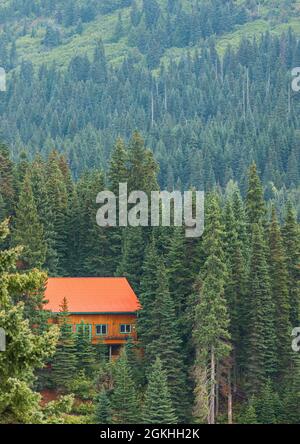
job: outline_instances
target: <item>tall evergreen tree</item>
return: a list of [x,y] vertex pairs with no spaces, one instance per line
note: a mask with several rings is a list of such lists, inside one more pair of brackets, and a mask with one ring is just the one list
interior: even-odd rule
[[60,307],[60,312],[58,316],[60,332],[59,342],[53,360],[51,367],[52,367],[52,378],[57,388],[64,390],[68,388],[69,383],[72,381],[76,374],[77,368],[77,364],[75,344],[75,339],[72,330],[72,326],[68,322],[68,318],[69,314],[68,309],[67,299],[64,298]]
[[293,327],[298,326],[300,318],[300,245],[300,232],[296,217],[295,212],[290,202],[286,206],[286,214],[283,229],[283,237],[285,252],[287,260],[288,278],[289,303],[290,305],[290,321]]
[[246,374],[250,392],[258,392],[265,382],[267,377],[274,376],[277,370],[276,353],[276,337],[274,319],[274,303],[272,299],[271,288],[266,252],[266,246],[263,236],[263,229],[261,225],[253,224],[253,233],[252,237],[251,258],[248,282],[248,298],[249,310],[247,326],[248,332],[247,343],[248,357],[246,365]]
[[122,353],[115,365],[114,374],[114,390],[111,398],[112,418],[112,422],[115,424],[133,424],[139,422],[139,411],[136,391],[131,369],[128,363],[127,355],[124,349]]
[[288,290],[288,277],[285,254],[282,241],[280,229],[275,210],[273,207],[272,214],[272,218],[269,229],[269,244],[270,252],[269,261],[272,297],[275,306],[276,344],[277,350],[278,376],[282,377],[291,372],[291,355],[290,338],[292,329],[290,322],[290,308]]
[[96,405],[95,409],[94,420],[96,424],[110,424],[112,419],[111,414],[111,405],[109,399],[105,390],[103,389],[97,397],[95,401]]
[[[58,336],[56,326],[41,334],[37,334],[30,329],[28,321],[24,317],[24,308],[23,303],[13,304],[11,297],[17,293],[21,295],[34,292],[42,286],[46,276],[37,270],[21,274],[15,272],[19,252],[18,248],[7,250],[0,248],[0,327],[5,330],[6,344],[6,352],[0,352],[0,415],[2,423],[38,423],[43,421],[43,416],[40,404],[40,396],[32,390],[35,370],[43,367],[48,359],[54,354]],[[8,219],[0,224],[0,239],[1,245],[9,233]]]
[[188,411],[188,400],[187,379],[184,366],[184,355],[178,329],[178,324],[174,308],[174,304],[169,291],[166,270],[162,259],[158,259],[155,281],[157,286],[156,291],[152,314],[152,335],[151,342],[146,346],[145,353],[148,362],[154,361],[157,356],[160,356],[163,365],[167,375],[168,385],[173,405],[179,421],[183,421],[187,419]]
[[168,387],[166,373],[163,369],[161,359],[157,357],[151,369],[147,388],[145,396],[145,400],[143,410],[143,423],[148,424],[177,424],[177,419],[174,408],[172,407],[172,403]]
[[23,250],[21,256],[23,262],[22,267],[27,268],[41,267],[45,264],[47,247],[44,235],[44,230],[39,218],[32,191],[29,174],[27,174],[24,179],[21,192],[19,197],[19,201],[16,209],[16,213],[12,238],[13,245],[23,245]]
[[86,324],[82,321],[78,326],[77,324],[77,329],[75,339],[75,344],[77,363],[77,369],[85,372],[86,376],[91,377],[95,369],[96,360],[95,351],[91,341],[90,325]]
[[[195,412],[195,416],[202,420],[206,419],[210,423],[214,423],[215,419],[216,381],[217,383],[216,369],[217,363],[230,354],[230,348],[229,320],[226,301],[224,291],[227,275],[222,239],[223,233],[223,227],[221,223],[221,215],[217,195],[211,195],[207,203],[206,218],[206,234],[204,240],[204,248],[207,253],[207,257],[203,269],[200,273],[199,288],[199,298],[195,310],[194,330],[193,334],[196,351],[195,375],[199,378],[195,381],[196,387],[196,392],[205,394],[205,390],[198,386],[208,383],[209,387],[209,392],[206,398],[207,405],[202,412]],[[203,418],[203,412],[208,414],[208,418]],[[203,374],[209,380],[203,381]],[[208,369],[211,371],[209,376]]]

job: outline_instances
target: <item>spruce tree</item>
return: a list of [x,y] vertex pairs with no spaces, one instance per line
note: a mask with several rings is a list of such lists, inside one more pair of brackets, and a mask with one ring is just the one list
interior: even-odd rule
[[77,329],[75,339],[75,346],[77,362],[77,369],[84,371],[87,377],[92,377],[95,369],[96,359],[95,351],[91,341],[91,338],[89,330],[89,325],[84,323],[84,321],[80,321],[82,322],[78,326],[77,324]]
[[285,220],[283,228],[283,237],[285,252],[287,260],[288,280],[289,301],[290,307],[290,320],[292,327],[296,327],[299,325],[300,315],[300,263],[300,231],[295,212],[290,202],[287,204],[286,211]]
[[243,424],[256,424],[258,423],[255,406],[256,406],[255,398],[251,397],[244,410],[240,416],[239,415],[239,419],[238,423]]
[[162,363],[159,357],[157,357],[151,369],[148,380],[148,385],[146,391],[143,409],[143,423],[148,424],[177,424],[177,419],[174,408],[173,408],[167,382],[167,377],[166,373],[163,369]]
[[265,382],[267,377],[273,377],[277,370],[276,349],[276,337],[274,320],[275,310],[274,303],[272,299],[269,271],[266,254],[266,245],[263,236],[263,229],[261,225],[253,224],[253,233],[252,238],[250,267],[248,281],[248,318],[247,327],[248,331],[247,342],[247,351],[246,374],[250,392],[258,392]]
[[142,268],[144,253],[145,244],[142,233],[142,227],[129,227],[125,229],[123,234],[122,253],[122,258],[115,275],[126,277],[138,296],[140,293],[140,285],[142,274]]
[[[223,235],[223,227],[221,223],[221,214],[217,196],[213,194],[209,198],[207,202],[206,217],[206,233],[204,239],[204,246],[207,256],[203,269],[200,273],[198,285],[199,296],[195,310],[194,329],[193,334],[196,351],[195,374],[200,376],[196,381],[196,386],[195,391],[200,394],[202,391],[206,398],[207,407],[202,410],[208,414],[207,418],[201,418],[202,412],[194,412],[195,416],[202,420],[206,420],[210,423],[215,423],[215,410],[216,388],[217,377],[216,376],[216,364],[229,355],[231,348],[230,344],[229,319],[224,290],[227,277],[227,273],[222,239]],[[199,384],[205,384],[208,383],[209,391],[206,397],[204,387],[199,387]],[[208,381],[203,381],[203,374],[208,379]]]
[[95,407],[94,422],[97,424],[110,424],[112,420],[111,411],[111,404],[107,395],[106,389],[102,389],[100,393],[96,398],[95,402],[96,406]]
[[254,162],[249,169],[248,178],[248,187],[246,201],[246,212],[248,224],[250,224],[250,228],[254,224],[264,223],[265,219],[265,215],[266,211],[265,208],[265,204],[263,196],[263,190],[262,185],[260,179],[258,175],[257,168]]
[[273,207],[272,214],[272,218],[269,229],[269,247],[270,251],[269,258],[270,277],[272,297],[275,307],[276,342],[278,369],[278,374],[279,378],[283,377],[291,371],[291,352],[290,339],[292,328],[290,322],[290,309],[288,289],[288,276],[286,264],[286,259],[281,236],[280,228],[277,219],[275,210]]
[[125,350],[123,350],[120,358],[116,361],[114,371],[114,387],[111,399],[112,417],[112,422],[115,424],[133,424],[139,422],[139,411],[136,391],[131,369],[128,363],[127,355]]
[[68,322],[68,318],[69,314],[68,309],[67,299],[64,298],[60,307],[60,312],[58,316],[60,332],[59,342],[51,365],[52,371],[52,378],[55,385],[58,389],[64,390],[68,389],[68,385],[75,377],[77,370],[77,364],[75,343],[75,339],[72,330],[72,326]]
[[52,327],[41,335],[30,329],[28,321],[24,316],[24,307],[22,303],[13,304],[12,296],[32,293],[42,287],[46,277],[43,273],[36,270],[21,274],[16,273],[16,263],[20,252],[18,248],[7,250],[2,249],[2,245],[9,233],[8,219],[0,224],[0,240],[1,244],[0,255],[0,326],[4,330],[6,338],[6,352],[0,352],[0,422],[7,423],[38,423],[43,421],[43,416],[40,404],[40,396],[32,390],[35,371],[43,367],[48,359],[54,354],[59,332],[56,327]]
[[155,299],[154,301],[152,315],[152,335],[151,342],[146,346],[145,355],[148,362],[154,361],[157,356],[160,356],[162,363],[167,375],[167,379],[173,406],[175,409],[176,415],[179,421],[185,421],[189,413],[189,409],[187,383],[187,379],[184,364],[184,355],[178,329],[178,322],[175,311],[174,304],[169,291],[166,270],[162,259],[160,258],[157,263],[157,270],[155,280],[157,286]]
[[29,174],[26,174],[22,186],[16,211],[16,215],[14,221],[14,227],[12,235],[12,239],[13,245],[22,245],[23,247],[21,258],[23,262],[22,266],[28,269],[43,266],[46,259],[47,245],[45,240],[44,229],[38,215],[37,210],[32,191]]
[[274,388],[269,378],[263,386],[260,395],[257,399],[256,404],[256,411],[258,422],[262,424],[276,424],[279,415],[281,410],[279,397]]

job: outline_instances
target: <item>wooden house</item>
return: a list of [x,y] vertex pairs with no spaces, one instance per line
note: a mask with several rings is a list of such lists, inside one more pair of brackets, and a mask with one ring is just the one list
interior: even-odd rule
[[69,317],[69,323],[74,334],[83,321],[93,344],[101,343],[108,346],[109,356],[113,357],[118,355],[121,347],[130,339],[137,341],[136,324],[137,314],[141,307],[137,297],[126,278],[49,278],[47,284],[45,294],[46,303],[44,308],[53,312],[53,316],[50,321],[52,324],[58,322],[58,317],[64,298],[66,298],[68,307]]

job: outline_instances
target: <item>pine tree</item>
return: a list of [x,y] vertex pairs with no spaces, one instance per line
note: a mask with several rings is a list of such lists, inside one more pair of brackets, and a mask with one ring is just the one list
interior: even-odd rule
[[16,210],[16,214],[14,222],[14,227],[12,235],[12,239],[13,245],[23,245],[23,250],[21,256],[23,262],[22,267],[27,268],[41,267],[45,264],[47,247],[44,235],[44,230],[39,218],[32,191],[29,174],[27,174],[24,179],[21,192],[19,197],[19,201]]
[[0,142],[0,215],[1,219],[7,217],[11,215],[13,211],[15,195],[15,181],[12,161],[10,160],[8,148]]
[[255,224],[263,223],[265,219],[265,204],[263,196],[263,190],[262,185],[257,172],[257,168],[254,162],[249,169],[248,180],[248,188],[246,202],[246,208],[247,220],[250,225]]
[[280,410],[280,401],[278,395],[274,390],[274,388],[270,380],[268,379],[262,388],[260,395],[257,399],[256,404],[256,410],[258,422],[262,424],[276,424],[277,420]]
[[168,388],[166,372],[163,370],[162,363],[159,357],[157,357],[151,369],[148,382],[143,410],[143,423],[148,424],[177,424],[177,419],[174,408],[172,407],[172,403]]
[[[28,321],[24,317],[24,308],[22,303],[13,304],[12,296],[32,293],[43,286],[46,276],[42,273],[36,270],[23,274],[14,273],[19,254],[19,249],[4,250],[0,249],[0,324],[6,335],[6,351],[0,353],[0,415],[2,423],[38,423],[43,421],[43,416],[40,405],[40,396],[32,390],[34,379],[34,372],[45,365],[46,361],[54,354],[58,335],[57,327],[53,327],[43,334],[38,334],[30,329]],[[8,219],[0,224],[0,242],[3,243],[9,233]]]
[[182,343],[179,336],[178,329],[178,324],[174,308],[174,304],[169,291],[165,267],[162,259],[158,259],[156,268],[157,270],[155,280],[157,286],[156,291],[152,314],[152,337],[145,349],[145,355],[148,362],[153,362],[157,356],[160,356],[162,363],[167,375],[167,379],[173,406],[179,421],[183,421],[187,419],[189,406],[188,399],[187,380],[184,365],[184,355],[182,349]]
[[91,341],[90,330],[90,326],[82,321],[78,326],[77,324],[77,329],[75,339],[75,345],[77,362],[77,366],[78,370],[82,370],[85,372],[86,376],[91,377],[94,373],[96,361],[95,351]]
[[255,406],[256,404],[255,399],[256,398],[252,397],[251,398],[247,404],[246,407],[243,412],[239,417],[239,421],[237,421],[241,424],[256,424],[258,423]]
[[128,192],[134,191],[136,190],[143,191],[149,194],[152,191],[158,190],[157,177],[158,166],[154,159],[152,152],[144,147],[144,141],[138,132],[134,132],[128,148]]
[[140,283],[142,275],[142,266],[143,262],[144,254],[145,243],[142,234],[142,227],[129,227],[125,229],[123,237],[122,254],[122,259],[116,272],[116,275],[126,277],[132,286],[138,296],[140,293]]
[[64,298],[60,307],[59,319],[60,331],[60,336],[58,345],[53,360],[51,367],[52,369],[52,378],[57,388],[64,390],[68,388],[69,383],[72,381],[76,374],[77,366],[75,343],[74,335],[72,331],[72,326],[68,322],[68,318],[69,314],[68,309],[67,299]]
[[[227,275],[222,239],[223,233],[223,227],[221,223],[221,215],[218,200],[216,195],[211,195],[207,203],[206,218],[206,234],[204,240],[204,249],[207,253],[207,258],[204,265],[203,271],[200,272],[199,287],[199,299],[195,308],[195,315],[193,336],[196,350],[196,374],[201,375],[207,375],[210,392],[206,399],[208,406],[202,410],[208,412],[207,422],[211,423],[215,422],[216,375],[216,365],[230,353],[231,348],[229,343],[230,337],[229,330],[229,320],[226,301],[224,291]],[[202,377],[196,381],[196,391],[201,394],[202,390],[198,385],[199,382],[205,383]],[[195,412],[195,416],[203,420],[201,412]],[[210,369],[210,376],[207,370]]]
[[276,344],[277,349],[278,375],[280,378],[287,374],[291,371],[291,356],[290,337],[292,329],[289,319],[290,315],[290,309],[288,289],[288,275],[286,265],[286,260],[282,242],[281,234],[275,210],[273,207],[272,214],[272,218],[269,230],[269,243],[270,253],[269,260],[271,287],[272,297],[275,306]]
[[120,357],[115,364],[114,375],[114,390],[111,398],[112,418],[112,422],[115,424],[133,424],[138,422],[139,418],[139,410],[137,400],[137,396],[131,370],[129,366],[126,352],[124,349]]
[[96,404],[94,418],[94,422],[97,424],[110,424],[112,419],[111,414],[111,405],[109,399],[105,390],[103,389],[97,397],[95,401]]
[[298,326],[300,318],[300,265],[300,232],[295,213],[290,202],[286,206],[286,212],[285,221],[283,229],[283,237],[285,252],[287,260],[288,278],[289,303],[290,305],[290,321],[293,327]]
[[248,282],[248,320],[247,325],[248,333],[247,342],[248,358],[246,364],[246,374],[250,392],[258,392],[266,380],[266,378],[275,374],[277,370],[276,353],[276,337],[274,319],[274,303],[272,299],[269,272],[266,255],[266,246],[263,236],[263,230],[262,225],[254,224],[252,229],[253,233],[252,237],[251,258]]
[[127,153],[124,141],[120,138],[118,138],[114,147],[113,152],[111,156],[108,177],[110,189],[113,193],[117,196],[119,192],[119,184],[127,182],[128,177],[128,173],[127,169],[126,164],[128,157],[128,153]]

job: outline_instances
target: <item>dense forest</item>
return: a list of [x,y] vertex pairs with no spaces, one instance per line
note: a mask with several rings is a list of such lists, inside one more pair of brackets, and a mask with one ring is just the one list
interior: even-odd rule
[[[260,424],[300,423],[300,354],[292,350],[292,330],[300,325],[300,93],[291,89],[292,69],[300,64],[300,2],[295,0],[40,0],[2,0],[0,7],[0,64],[7,72],[7,91],[0,93],[0,327],[6,331],[7,350],[0,354],[0,423],[125,424],[227,423]],[[143,305],[137,321],[138,343],[128,341],[118,361],[109,361],[104,345],[91,346],[84,322],[75,335],[68,327],[68,300],[62,300],[56,326],[49,326],[50,313],[43,309],[47,276],[126,277]],[[186,239],[184,227],[125,228],[99,227],[96,223],[96,194],[107,189],[117,194],[119,183],[128,183],[128,191],[141,190],[149,195],[154,190],[205,190],[205,230],[202,238]]]
[[[1,216],[7,220],[1,225],[4,233],[1,255],[1,282],[6,283],[1,295],[1,315],[12,341],[32,342],[42,356],[44,337],[50,334],[53,346],[48,348],[52,370],[32,371],[41,365],[41,361],[32,361],[22,347],[17,351],[15,376],[21,385],[16,387],[12,380],[10,354],[0,354],[0,368],[9,394],[0,395],[1,417],[3,422],[12,421],[127,423],[225,422],[264,423],[299,422],[299,387],[300,367],[299,354],[291,350],[291,329],[299,324],[299,277],[300,233],[295,212],[290,202],[286,202],[282,225],[273,204],[264,200],[263,189],[255,164],[251,165],[248,174],[246,197],[242,198],[237,184],[231,180],[224,190],[216,189],[206,195],[205,210],[206,223],[203,238],[187,239],[182,228],[99,228],[95,222],[97,207],[94,196],[103,189],[116,190],[120,182],[128,181],[129,190],[142,189],[147,192],[158,188],[157,177],[158,166],[139,133],[134,133],[128,146],[120,138],[116,141],[106,178],[101,170],[93,170],[74,182],[65,158],[53,151],[45,161],[39,155],[31,162],[24,157],[17,164],[11,161],[6,147],[2,146],[0,161],[2,199]],[[55,348],[56,331],[47,326],[47,312],[41,310],[43,298],[43,277],[35,268],[56,276],[126,276],[139,297],[143,308],[138,318],[139,344],[128,343],[121,358],[115,362],[106,362],[103,346],[92,347],[84,328],[76,336],[67,329],[68,301],[62,301],[60,320],[60,339]],[[36,391],[55,390],[65,396],[42,409],[31,389],[33,382]],[[15,316],[21,324],[23,315],[29,320],[24,336],[15,338]],[[17,268],[17,274],[11,274],[8,283],[6,274]],[[20,406],[19,391],[25,396]],[[24,417],[23,403],[28,406]]]

